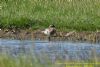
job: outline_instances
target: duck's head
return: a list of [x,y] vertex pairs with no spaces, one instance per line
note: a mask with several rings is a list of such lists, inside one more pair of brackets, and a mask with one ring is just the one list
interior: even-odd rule
[[53,27],[54,28],[56,26],[52,24],[48,27]]

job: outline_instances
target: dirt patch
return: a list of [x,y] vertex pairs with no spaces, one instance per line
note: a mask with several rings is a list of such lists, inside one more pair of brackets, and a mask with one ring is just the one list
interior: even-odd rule
[[[75,32],[72,31],[70,32],[57,32],[57,34],[56,35],[51,37],[51,40],[66,40],[79,41],[84,41],[95,42],[93,43],[97,42],[100,42],[100,32],[77,32],[73,31]],[[41,33],[41,30],[34,30],[36,31],[31,30],[27,29],[29,30],[10,30],[4,29],[6,30],[0,30],[0,38],[6,38],[19,39],[21,40],[26,39],[38,39],[43,40],[47,39],[47,36]]]

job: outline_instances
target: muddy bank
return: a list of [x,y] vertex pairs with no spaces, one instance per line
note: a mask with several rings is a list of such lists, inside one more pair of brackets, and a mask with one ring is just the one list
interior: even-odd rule
[[[100,42],[100,32],[74,32],[76,31],[72,32],[74,31],[70,32],[59,32],[58,30],[57,34],[51,37],[51,40],[66,40],[79,41],[84,41],[95,42],[93,43],[97,42]],[[4,29],[6,30],[0,30],[0,38],[5,38],[18,39],[22,40],[25,39],[36,39],[43,40],[47,39],[47,36],[41,33],[41,30],[36,30],[34,31],[29,29],[25,30],[8,30]]]

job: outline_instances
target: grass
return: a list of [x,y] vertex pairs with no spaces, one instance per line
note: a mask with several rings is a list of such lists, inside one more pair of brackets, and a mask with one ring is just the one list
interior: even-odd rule
[[[93,56],[89,61],[88,59],[83,61],[84,60],[79,59],[81,60],[64,60],[66,61],[58,59],[60,58],[60,57],[56,59],[56,62],[55,60],[52,64],[52,62],[48,56],[48,54],[45,54],[47,53],[41,51],[41,53],[37,54],[35,54],[33,49],[31,50],[30,48],[30,52],[29,50],[28,54],[24,54],[23,52],[19,53],[21,54],[17,53],[16,56],[8,52],[7,54],[6,51],[0,53],[0,67],[100,67],[100,61],[98,60],[99,61],[95,60],[100,58],[99,57],[95,57]],[[95,53],[92,54],[95,55],[97,54]]]
[[[3,67],[99,67],[100,65],[100,63],[98,62],[93,63],[89,62],[58,62],[51,64],[53,63],[48,63],[46,64],[40,63],[38,59],[37,58],[33,59],[35,58],[32,58],[32,56],[22,56],[15,58],[12,57],[7,55],[0,55],[0,66]],[[48,61],[49,61],[49,60],[48,59]],[[47,61],[46,60],[46,62],[47,62]]]
[[[20,45],[19,43],[19,47],[14,46],[10,47],[8,43],[8,46],[1,46],[0,55],[0,67],[100,67],[100,64],[99,53],[97,53],[95,49],[92,49],[92,53],[91,51],[87,52],[85,52],[82,54],[86,53],[86,54],[89,53],[90,55],[89,54],[89,59],[82,60],[79,56],[80,55],[82,57],[80,53],[81,53],[80,50],[82,48],[78,47],[80,48],[79,51],[74,51],[76,50],[71,51],[71,53],[75,53],[76,54],[73,54],[74,57],[75,55],[77,59],[71,58],[73,56],[71,55],[70,54],[69,50],[68,52],[68,54],[67,53],[64,52],[63,54],[61,50],[61,52],[59,51],[56,52],[55,47],[56,49],[57,45],[56,48],[54,45],[54,48],[50,47],[53,49],[48,48],[51,50],[48,50],[52,53],[48,53],[48,51],[47,51],[43,48],[41,49],[40,47],[39,51],[36,51],[35,53],[34,49],[37,50],[39,50],[34,48],[36,48],[34,44],[30,44],[32,45],[30,47],[26,47],[28,46],[27,44],[25,48],[25,46],[23,40]],[[68,58],[64,58],[64,54],[66,54],[68,57],[68,55],[69,54],[70,57]],[[59,45],[58,47],[60,47],[60,49],[59,50],[64,48]],[[54,59],[54,54],[56,57],[56,59]],[[62,53],[62,58],[61,56]],[[83,55],[85,56],[87,55]],[[52,56],[52,60],[51,58]]]
[[47,61],[45,61],[49,63],[48,64],[44,64],[39,61],[39,59],[30,55],[30,56],[21,55],[17,57],[13,57],[6,54],[7,55],[0,55],[0,66],[3,67],[47,67],[45,66],[52,67],[54,65],[52,64]]
[[100,30],[100,1],[98,0],[1,0],[0,5],[0,28],[19,28],[24,29],[28,28],[37,29],[42,29],[49,26],[51,24],[57,25],[56,26],[58,30],[66,31],[70,30],[85,31],[93,31]]

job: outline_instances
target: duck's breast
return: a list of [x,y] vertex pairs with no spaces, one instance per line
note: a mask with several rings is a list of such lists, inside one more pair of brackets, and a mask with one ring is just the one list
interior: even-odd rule
[[44,34],[49,35],[50,35],[50,33],[49,29],[45,29]]

